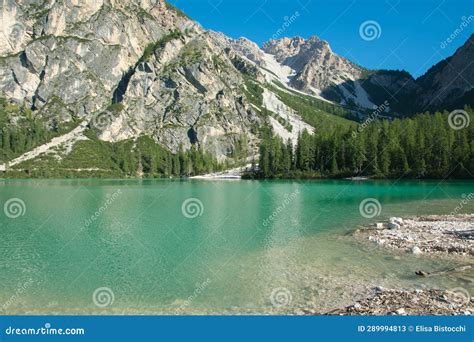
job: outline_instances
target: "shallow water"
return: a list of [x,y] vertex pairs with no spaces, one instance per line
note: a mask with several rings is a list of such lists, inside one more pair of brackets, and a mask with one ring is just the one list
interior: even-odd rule
[[[0,212],[0,310],[7,314],[26,313],[123,313],[127,314],[154,313],[261,313],[279,311],[285,312],[309,304],[323,311],[338,305],[349,304],[375,286],[412,288],[433,287],[448,289],[462,287],[473,293],[472,275],[455,275],[439,278],[417,278],[413,273],[420,269],[431,271],[459,265],[464,262],[455,259],[388,252],[368,244],[360,244],[347,234],[359,225],[364,225],[390,217],[423,214],[448,214],[458,207],[465,196],[474,191],[474,181],[440,182],[336,181],[192,181],[117,180],[0,180],[0,202],[2,209],[11,198],[19,199],[20,217],[14,218],[19,212]],[[366,198],[376,198],[381,204],[381,215],[372,219],[361,216],[359,205]],[[474,213],[474,203],[469,202],[462,207],[461,213]]]

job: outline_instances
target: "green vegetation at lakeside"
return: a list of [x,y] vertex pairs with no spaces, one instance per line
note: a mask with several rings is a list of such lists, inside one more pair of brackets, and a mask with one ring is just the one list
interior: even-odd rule
[[[322,130],[313,135],[303,132],[300,136],[295,150],[290,142],[284,143],[281,138],[273,136],[269,131],[261,135],[263,140],[260,150],[260,172],[246,175],[247,178],[333,178],[359,176],[382,178],[471,178],[474,171],[474,124],[460,129],[454,129],[448,112],[432,114],[421,114],[409,119],[398,119],[391,122],[387,120],[376,121],[367,125],[359,125],[356,130],[341,127]],[[474,114],[472,108],[465,106],[465,111],[469,117],[465,119],[472,121]]]
[[142,136],[135,141],[130,140],[114,143],[106,142],[98,140],[93,131],[88,131],[88,140],[78,141],[70,153],[66,153],[60,150],[56,150],[49,154],[43,154],[34,159],[22,162],[9,169],[4,175],[7,178],[85,178],[89,177],[106,178],[121,178],[140,177],[151,178],[186,177],[219,171],[232,165],[225,163],[220,163],[209,153],[196,146],[187,151],[181,150],[174,154],[155,142],[150,137]]
[[[312,98],[297,94],[293,95],[275,86],[267,85],[283,103],[298,112],[305,121],[316,127],[315,135],[305,132],[300,135],[297,147],[276,137],[267,125],[259,129],[262,140],[260,149],[259,172],[245,175],[246,178],[334,178],[360,176],[379,178],[471,178],[474,171],[474,130],[472,124],[458,130],[451,127],[449,113],[421,114],[411,118],[393,120],[375,120],[369,124],[358,124],[345,118],[344,108],[323,103]],[[187,177],[224,170],[242,164],[249,153],[246,138],[242,136],[226,162],[220,163],[209,153],[195,145],[188,151],[173,153],[145,135],[137,139],[113,143],[100,141],[92,128],[86,131],[87,139],[76,142],[72,147],[56,148],[35,158],[10,167],[1,176],[9,178],[54,177],[63,178],[97,177],[106,178],[149,177]],[[10,160],[69,131],[77,126],[77,122],[60,123],[53,118],[46,121],[26,107],[0,99],[0,163]],[[263,106],[263,87],[249,79],[246,83],[244,90],[249,101],[259,110],[262,117],[275,116]],[[465,106],[468,121],[472,121],[473,109]],[[114,104],[108,110],[121,110],[121,104]],[[291,131],[292,127],[286,122],[279,122]]]
[[0,97],[0,165],[9,160],[13,159],[38,146],[46,143],[55,137],[59,136],[68,132],[77,126],[75,122],[62,123],[54,119],[48,123],[41,119],[34,116],[32,110],[26,107],[11,103]]

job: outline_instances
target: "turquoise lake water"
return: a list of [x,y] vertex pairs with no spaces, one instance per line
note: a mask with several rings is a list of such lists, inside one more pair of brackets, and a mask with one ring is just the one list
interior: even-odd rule
[[[469,193],[474,193],[474,181],[439,182],[393,181],[226,181],[116,180],[0,180],[0,310],[7,314],[102,314],[180,313],[184,314],[285,312],[309,303],[323,311],[338,305],[348,304],[374,286],[413,288],[431,287],[444,288],[464,287],[473,293],[472,277],[417,278],[413,273],[420,269],[431,271],[458,265],[461,261],[444,257],[415,256],[408,253],[395,253],[355,241],[348,233],[359,225],[365,225],[394,216],[405,216],[421,214],[447,214],[453,211]],[[380,204],[380,217],[367,218],[361,215],[360,203],[366,199],[376,199]],[[474,213],[474,203],[469,202],[460,213]],[[283,292],[284,305],[275,304],[275,293]]]

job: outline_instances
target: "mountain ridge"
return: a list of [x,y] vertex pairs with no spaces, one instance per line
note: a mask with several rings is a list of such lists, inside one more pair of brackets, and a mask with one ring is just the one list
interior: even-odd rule
[[[373,93],[381,92],[374,89],[374,87],[380,87],[389,92],[403,95],[395,101],[405,106],[407,102],[402,98],[419,98],[414,106],[408,107],[411,114],[420,111],[436,109],[454,109],[451,104],[473,88],[469,82],[459,82],[455,91],[450,87],[448,78],[453,78],[452,73],[445,76],[438,88],[449,90],[452,96],[448,95],[444,96],[436,103],[430,106],[433,96],[440,97],[440,93],[432,95],[434,85],[425,79],[437,79],[436,73],[452,61],[461,58],[468,61],[459,64],[465,65],[468,73],[467,79],[474,77],[474,66],[467,62],[474,59],[474,53],[472,49],[474,38],[474,33],[452,56],[435,64],[423,75],[416,79],[411,74],[404,70],[371,70],[358,65],[332,51],[328,42],[320,39],[316,36],[305,39],[298,36],[291,38],[286,37],[266,42],[262,45],[264,52],[275,54],[278,61],[295,69],[295,75],[291,82],[292,86],[306,92],[321,95],[325,98],[346,105],[351,102],[356,106],[370,108],[380,102],[380,97]],[[390,77],[389,81],[382,79],[384,77]],[[401,111],[401,114],[410,114],[406,111]],[[396,109],[402,107],[394,104]],[[467,104],[472,105],[474,100]],[[399,83],[394,89],[393,85]]]
[[[145,143],[154,144],[152,156],[127,173],[135,173],[146,164],[153,169],[157,158],[175,166],[174,156],[189,152],[194,164],[185,173],[195,173],[199,163],[215,163],[208,158],[208,153],[222,163],[242,163],[258,155],[262,131],[269,126],[277,136],[295,143],[304,130],[314,133],[334,125],[350,126],[354,123],[348,119],[361,121],[378,105],[386,102],[385,90],[400,93],[400,103],[390,103],[390,116],[403,116],[418,88],[411,76],[399,71],[369,71],[334,53],[328,43],[316,37],[306,40],[300,37],[270,41],[263,49],[247,38],[233,39],[220,33],[205,29],[163,0],[132,0],[125,4],[115,0],[80,1],[70,0],[48,2],[7,0],[8,9],[3,12],[0,58],[0,96],[7,100],[1,104],[2,141],[7,141],[0,158],[19,170],[46,163],[64,165],[79,151],[127,149],[127,157],[120,164],[136,164],[135,159],[143,157]],[[48,144],[51,139],[72,133],[71,139]],[[100,169],[90,157],[81,168]],[[401,94],[397,87],[408,89]],[[171,165],[164,171],[171,172]]]

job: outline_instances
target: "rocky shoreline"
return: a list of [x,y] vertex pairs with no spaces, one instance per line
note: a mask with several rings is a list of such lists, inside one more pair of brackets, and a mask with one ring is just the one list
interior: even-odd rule
[[[462,259],[466,265],[434,273],[425,272],[421,270],[415,273],[420,277],[441,276],[449,273],[462,272],[472,272],[474,266],[474,214],[466,215],[451,215],[421,216],[406,218],[391,217],[387,222],[380,222],[368,227],[359,228],[352,235],[357,239],[365,243],[374,243],[382,248],[410,253],[417,255],[430,255],[436,257],[448,256]],[[353,305],[323,313],[327,315],[472,315],[474,311],[474,300],[468,290],[461,288],[456,288],[449,291],[434,289],[412,290],[375,288],[373,295],[358,301]]]
[[438,254],[453,255],[465,257],[470,257],[474,256],[474,214],[467,215],[425,216],[414,217],[405,219],[393,217],[388,222],[382,223],[377,223],[371,227],[357,229],[354,233],[355,238],[371,241],[382,247],[406,251],[415,254]]
[[470,296],[467,290],[460,288],[449,291],[436,290],[432,289],[426,290],[414,290],[410,291],[402,290],[395,290],[376,288],[373,297],[368,298],[358,301],[353,305],[340,309],[332,310],[324,315],[374,315],[379,316],[384,315],[472,315],[474,312],[474,301]]

